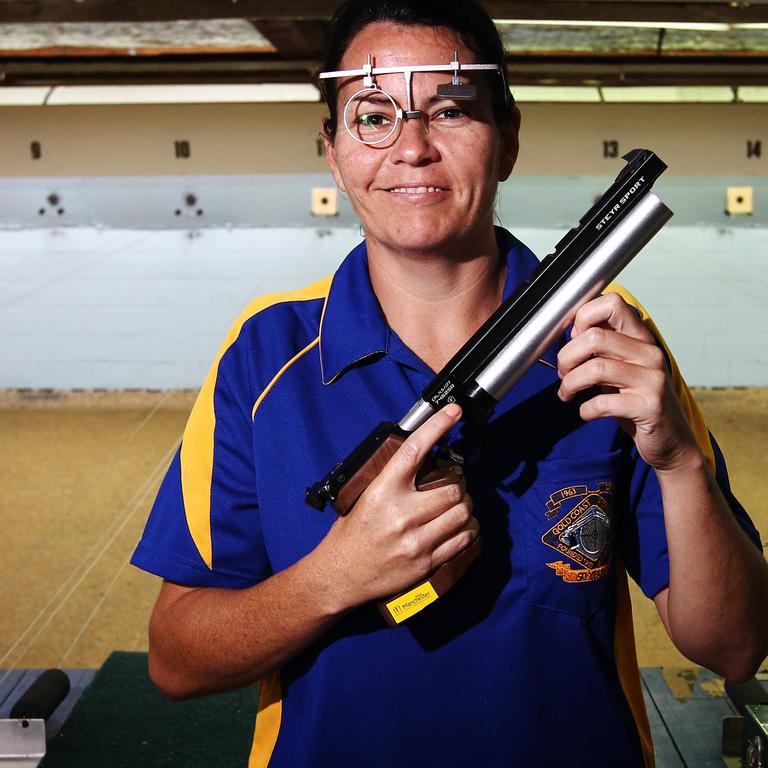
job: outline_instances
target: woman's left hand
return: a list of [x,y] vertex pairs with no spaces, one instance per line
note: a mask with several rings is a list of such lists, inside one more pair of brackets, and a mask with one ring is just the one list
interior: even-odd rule
[[559,397],[565,401],[573,399],[577,393],[599,385],[603,391],[580,405],[580,416],[587,421],[608,416],[617,418],[622,428],[632,436],[643,459],[658,470],[677,469],[700,457],[696,442],[670,380],[664,354],[638,315],[617,293],[607,293],[583,305],[576,314],[570,341],[564,345],[558,356],[558,372],[561,378]]

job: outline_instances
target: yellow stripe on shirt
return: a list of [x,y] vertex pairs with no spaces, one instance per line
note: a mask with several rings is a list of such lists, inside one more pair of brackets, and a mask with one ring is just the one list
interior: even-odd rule
[[198,395],[185,429],[181,450],[181,474],[182,492],[187,523],[190,533],[202,559],[209,568],[213,568],[211,525],[211,493],[214,452],[214,436],[216,421],[214,398],[220,361],[239,335],[244,324],[256,314],[274,305],[294,301],[304,301],[323,298],[327,295],[332,277],[327,277],[298,291],[272,294],[258,298],[249,304],[234,323],[219,352]]
[[654,768],[655,761],[651,730],[642,692],[642,683],[637,661],[631,602],[626,572],[622,562],[617,558],[615,562],[617,585],[617,605],[614,641],[614,654],[619,680],[636,725],[646,768]]
[[280,729],[282,713],[282,701],[280,675],[279,669],[265,677],[259,684],[259,702],[251,751],[248,763],[248,768],[267,768],[275,747]]
[[251,415],[253,421],[257,410],[263,400],[284,373],[289,368],[306,353],[316,346],[320,340],[319,334],[316,338],[284,364],[273,378],[261,393],[257,399],[253,406]]

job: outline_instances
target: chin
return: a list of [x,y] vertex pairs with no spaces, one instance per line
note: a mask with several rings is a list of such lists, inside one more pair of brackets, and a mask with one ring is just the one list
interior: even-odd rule
[[382,233],[381,242],[394,250],[417,252],[426,252],[446,249],[462,238],[458,232],[443,232],[437,225],[422,225],[409,227],[394,233]]

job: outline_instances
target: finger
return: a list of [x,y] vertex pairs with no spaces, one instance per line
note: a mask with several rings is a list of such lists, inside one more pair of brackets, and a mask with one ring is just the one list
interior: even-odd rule
[[463,477],[463,469],[461,464],[454,462],[449,463],[438,457],[433,451],[422,465],[416,479],[416,485],[418,490],[427,490],[456,482]]
[[438,515],[423,524],[420,529],[420,534],[423,540],[430,550],[433,550],[448,538],[453,535],[467,525],[472,517],[473,503],[469,495],[465,494],[457,503],[444,510]]
[[476,518],[472,517],[465,526],[456,531],[435,548],[432,554],[432,569],[436,568],[455,557],[469,547],[478,538],[480,530],[480,525]]
[[455,404],[450,404],[434,414],[420,427],[411,434],[395,453],[379,475],[381,479],[403,481],[408,487],[415,488],[415,479],[421,465],[432,448],[458,421],[461,415],[461,408]]
[[577,337],[591,327],[605,324],[615,330],[642,341],[654,343],[654,338],[634,309],[632,308],[616,293],[606,293],[588,302],[578,309],[575,317],[571,337]]
[[468,504],[471,510],[472,502],[466,491],[466,485],[463,479],[459,482],[426,491],[419,491],[417,496],[412,499],[412,505],[409,512],[409,518],[412,524],[423,525],[438,518],[457,505]]
[[557,357],[558,371],[561,377],[591,358],[603,357],[626,361],[643,367],[661,370],[665,368],[665,360],[662,350],[654,343],[650,343],[604,327],[592,326],[562,347]]
[[595,386],[613,387],[621,391],[628,389],[646,391],[650,394],[660,394],[663,389],[666,377],[663,371],[648,368],[623,361],[606,358],[592,358],[566,374],[561,381],[558,397],[565,401],[571,400],[577,393]]
[[644,419],[644,410],[647,404],[644,398],[640,394],[628,392],[619,394],[599,394],[580,405],[580,416],[585,422],[605,417],[612,417],[634,423]]

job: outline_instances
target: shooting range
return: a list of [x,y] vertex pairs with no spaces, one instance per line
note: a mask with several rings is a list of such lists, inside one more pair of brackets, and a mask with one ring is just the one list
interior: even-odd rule
[[[161,580],[128,564],[199,390],[234,320],[255,297],[301,288],[331,274],[362,237],[356,214],[328,170],[319,131],[326,111],[317,84],[328,21],[339,3],[328,0],[255,0],[123,3],[110,0],[0,1],[0,520],[0,767],[245,766],[250,747],[258,692],[252,688],[188,702],[166,701],[146,676],[147,625]],[[631,149],[649,148],[668,165],[653,190],[675,214],[616,280],[640,300],[660,329],[728,461],[731,487],[768,542],[768,322],[768,1],[652,0],[484,0],[505,44],[508,83],[522,114],[519,157],[513,173],[499,188],[495,218],[543,259],[614,181]],[[681,656],[667,636],[652,602],[630,583],[638,657],[658,768],[768,766],[768,667],[749,684],[734,686]],[[56,670],[30,691],[43,670]]]

